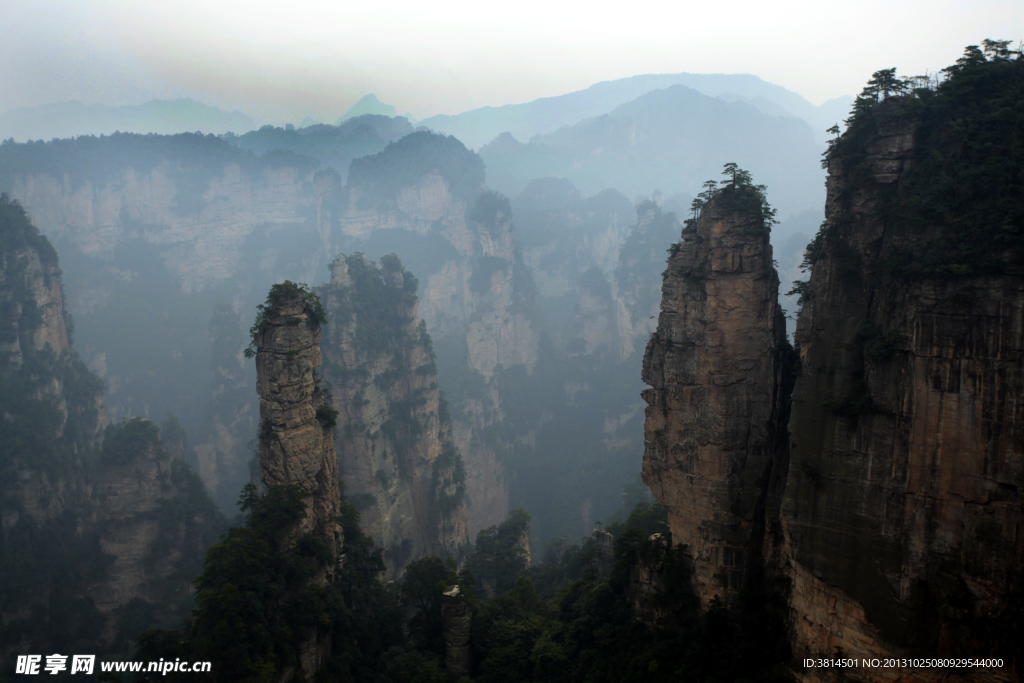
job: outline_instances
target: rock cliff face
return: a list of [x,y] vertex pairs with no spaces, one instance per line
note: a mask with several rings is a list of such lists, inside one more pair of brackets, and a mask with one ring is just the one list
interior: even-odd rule
[[[1024,552],[1020,491],[1024,474],[1024,411],[1018,399],[1024,386],[1024,273],[1007,254],[1000,273],[901,280],[886,264],[900,249],[916,249],[941,234],[934,226],[922,235],[905,229],[894,215],[892,197],[901,197],[914,166],[926,152],[917,150],[920,122],[899,98],[880,104],[873,117],[876,130],[859,145],[863,158],[834,152],[829,168],[826,226],[817,244],[816,259],[795,335],[803,368],[794,389],[789,475],[782,504],[777,561],[792,582],[791,606],[797,651],[954,656],[993,656],[1008,649],[1001,634],[1017,622]],[[903,679],[927,679],[926,672],[904,672]]]
[[372,209],[365,208],[367,191],[357,187],[349,190],[347,210],[341,220],[341,237],[368,238],[375,232],[390,231],[442,239],[452,249],[432,263],[431,272],[421,276],[420,310],[434,338],[457,337],[467,340],[470,368],[489,378],[500,363],[504,368],[523,364],[531,369],[536,362],[538,335],[523,312],[514,309],[523,293],[517,291],[514,269],[517,261],[510,205],[503,196],[477,188],[471,199],[454,194],[447,179],[437,170],[432,170],[398,190],[394,204],[371,203]]
[[635,211],[632,201],[611,188],[585,200],[571,182],[564,179],[545,178],[531,181],[521,193],[510,201],[516,225],[516,239],[522,250],[524,262],[530,267],[538,290],[538,298],[556,335],[563,334],[557,323],[564,314],[560,308],[562,299],[571,299],[581,276],[594,267],[608,278],[617,266],[619,251],[635,223]]
[[31,224],[22,207],[0,194],[0,414],[0,562],[4,596],[0,601],[0,620],[4,625],[0,657],[49,649],[61,652],[86,642],[94,652],[122,651],[137,634],[163,620],[181,619],[190,608],[191,579],[200,571],[204,552],[222,530],[223,520],[190,467],[163,447],[156,424],[138,419],[103,428],[103,385],[72,352],[71,317],[66,313],[56,252]]
[[192,580],[201,569],[206,549],[216,541],[226,525],[204,489],[200,479],[182,459],[172,457],[157,426],[150,421],[138,418],[107,429],[102,454],[102,476],[96,487],[99,502],[96,508],[96,521],[99,532],[99,549],[111,560],[104,577],[89,587],[88,594],[97,608],[107,619],[105,640],[117,638],[118,621],[134,613],[166,619],[183,616],[191,607]]
[[454,445],[450,418],[439,394],[431,341],[417,312],[417,281],[394,256],[382,258],[380,268],[358,255],[340,255],[331,266],[331,282],[318,289],[329,321],[321,341],[324,380],[338,410],[336,434],[337,455],[348,496],[361,510],[361,527],[383,550],[390,577],[396,578],[408,562],[427,556],[457,556],[466,542],[465,469]]
[[584,342],[579,352],[585,355],[617,355],[618,348],[617,309],[609,282],[601,271],[595,266],[583,273],[576,284],[577,300],[575,309],[576,337]]
[[[978,107],[977,96],[994,97],[1022,84],[1020,63],[986,62],[979,51],[975,61],[960,63],[940,90],[884,100],[862,98],[850,129],[830,145],[826,222],[807,250],[812,276],[801,288],[803,304],[795,335],[800,367],[790,392],[784,366],[772,374],[768,349],[780,332],[767,304],[774,301],[775,276],[740,298],[721,286],[714,264],[762,262],[767,275],[770,252],[752,252],[763,239],[752,234],[728,246],[719,262],[712,251],[703,268],[691,260],[708,240],[728,233],[716,199],[708,206],[668,266],[661,322],[645,357],[648,410],[644,479],[668,508],[674,541],[694,548],[697,590],[706,598],[712,585],[733,587],[745,558],[786,583],[794,656],[1003,658],[1005,666],[978,672],[976,680],[1019,680],[1023,551],[1020,489],[1024,482],[1024,411],[1018,398],[1024,388],[1024,272],[1020,265],[1020,224],[1006,195],[993,190],[1000,182],[1019,189],[1020,180],[974,150],[992,133],[1000,140],[1020,129],[999,105]],[[800,679],[942,680],[948,672],[920,668],[856,669],[843,672],[797,671]],[[717,320],[706,316],[712,308],[759,324],[735,329],[721,358],[707,354]],[[772,446],[772,409],[789,427],[783,443]],[[704,360],[739,363],[716,376],[705,371]],[[736,457],[736,444],[748,449],[745,461]]]
[[642,392],[647,404],[643,477],[657,499],[666,506],[674,544],[685,544],[694,558],[694,587],[704,603],[716,595],[728,602],[742,585],[758,524],[758,508],[773,465],[776,358],[785,339],[784,319],[777,301],[778,279],[772,264],[772,252],[759,201],[742,205],[754,192],[753,188],[727,187],[705,205],[697,222],[683,231],[683,241],[669,259],[664,281],[661,315],[644,357],[643,380],[653,387]]
[[[303,226],[320,211],[323,198],[331,191],[330,184],[314,183],[309,163],[250,170],[235,162],[196,169],[168,158],[146,172],[128,168],[111,171],[107,177],[78,178],[40,173],[18,177],[10,193],[29,211],[44,234],[67,249],[94,256],[110,255],[127,240],[140,239],[158,246],[167,269],[179,278],[183,292],[199,291],[237,275],[245,266],[247,239],[263,225]],[[207,182],[202,187],[188,173],[200,173]]]
[[[508,439],[496,432],[503,417],[500,392],[494,379],[497,369],[522,368],[531,373],[537,362],[539,338],[533,307],[531,280],[514,243],[511,209],[507,198],[483,190],[484,170],[480,159],[454,139],[419,132],[352,166],[332,244],[370,252],[372,247],[397,253],[419,279],[419,309],[435,345],[452,414],[452,429],[455,445],[465,461],[467,498],[466,525],[470,535],[504,520],[508,510],[508,480],[501,456],[511,448]],[[388,170],[396,167],[404,168],[400,175]]]
[[[263,483],[268,486],[297,486],[307,493],[307,515],[295,531],[296,537],[310,532],[324,541],[333,559],[339,556],[343,539],[342,530],[336,520],[340,512],[340,493],[337,462],[332,429],[334,418],[328,395],[320,385],[317,370],[321,363],[320,326],[323,315],[317,297],[288,281],[271,289],[267,304],[260,313],[253,340],[256,355],[257,389],[260,399],[260,470]],[[323,583],[332,581],[335,562],[328,562],[325,575],[318,579]]]
[[[72,358],[57,256],[50,243],[32,227],[22,207],[4,196],[0,200],[0,218],[3,230],[0,240],[0,388],[3,394],[4,425],[13,431],[7,435],[2,466],[11,475],[0,480],[0,490],[8,502],[0,512],[3,528],[12,527],[23,515],[40,524],[82,504],[92,493],[83,473],[82,453],[94,444],[101,426],[102,388],[76,358]],[[42,466],[40,460],[59,449],[57,457],[67,461],[59,472]],[[23,430],[33,431],[47,446],[44,452],[34,453],[35,448],[24,442]],[[85,383],[80,400],[69,403],[66,397],[66,383]],[[80,418],[76,433],[66,433],[69,419]],[[62,440],[59,447],[50,441]]]

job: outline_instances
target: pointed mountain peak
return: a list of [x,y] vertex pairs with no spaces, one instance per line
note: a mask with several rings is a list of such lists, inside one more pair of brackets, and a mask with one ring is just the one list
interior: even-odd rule
[[363,97],[354,105],[337,121],[335,125],[339,125],[348,119],[367,114],[382,115],[392,117],[398,116],[396,108],[392,105],[381,103],[374,94],[371,93]]

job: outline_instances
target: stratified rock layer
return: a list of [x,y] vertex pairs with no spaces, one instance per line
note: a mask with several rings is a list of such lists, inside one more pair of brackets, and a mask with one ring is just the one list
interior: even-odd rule
[[723,190],[705,206],[696,224],[683,231],[684,241],[668,260],[658,327],[647,346],[642,377],[652,387],[641,394],[647,403],[643,477],[657,499],[667,507],[673,544],[685,544],[694,559],[694,586],[705,603],[716,595],[728,600],[742,584],[758,526],[757,511],[772,465],[777,347],[785,342],[784,321],[777,299],[778,279],[772,264],[772,251],[759,208],[755,211],[735,211],[727,198],[754,191],[746,187]]
[[329,322],[322,340],[324,382],[332,393],[337,411],[337,453],[348,496],[360,508],[362,528],[383,550],[390,577],[396,577],[408,562],[427,556],[455,556],[466,542],[465,469],[453,443],[451,423],[440,397],[430,338],[417,313],[417,281],[394,256],[383,257],[380,269],[360,255],[340,256],[331,264],[331,283],[320,288]]
[[[342,530],[336,520],[340,512],[340,495],[337,464],[332,430],[324,422],[325,394],[317,385],[316,370],[320,364],[320,325],[302,292],[286,291],[265,307],[262,315],[265,323],[255,335],[257,378],[257,388],[260,398],[260,469],[263,482],[268,486],[297,485],[307,492],[307,514],[295,534],[314,533],[325,542],[333,557],[338,557],[342,543]],[[323,581],[331,580],[332,562]]]

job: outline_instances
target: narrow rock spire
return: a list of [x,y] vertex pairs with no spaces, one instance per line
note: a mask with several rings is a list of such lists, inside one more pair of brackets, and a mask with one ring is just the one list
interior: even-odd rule
[[[263,482],[268,486],[283,485],[299,485],[307,494],[307,515],[296,531],[297,536],[310,532],[322,539],[334,558],[341,552],[342,530],[337,521],[340,510],[340,494],[337,463],[332,429],[334,412],[327,393],[320,387],[316,370],[321,363],[320,326],[324,316],[318,299],[302,286],[287,282],[273,287],[253,329],[253,346],[256,354],[257,389],[260,399],[260,469]],[[330,563],[320,583],[332,581],[334,563]]]
[[643,366],[643,380],[652,387],[641,393],[647,403],[643,479],[667,510],[673,544],[685,544],[694,561],[694,585],[703,603],[717,596],[728,601],[742,585],[757,532],[757,509],[771,465],[777,346],[785,342],[785,322],[777,301],[778,277],[773,266],[769,234],[756,188],[749,186],[732,186],[719,191],[705,204],[698,220],[683,231],[684,242],[674,247],[664,276],[662,305],[658,327],[647,346]]

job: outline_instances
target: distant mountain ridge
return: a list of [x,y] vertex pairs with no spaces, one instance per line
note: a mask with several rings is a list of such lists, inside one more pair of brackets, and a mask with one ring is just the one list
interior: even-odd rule
[[799,118],[768,115],[751,103],[740,101],[729,102],[678,84],[667,88],[654,90],[598,116],[587,118],[547,134],[535,136],[525,145],[506,133],[480,148],[479,153],[486,165],[488,186],[515,198],[532,179],[548,176],[567,179],[588,196],[612,187],[629,197],[648,194],[658,187],[667,194],[680,192],[695,196],[706,179],[720,177],[722,165],[733,160],[767,184],[772,201],[783,216],[808,208],[820,206],[824,173],[818,164],[821,147],[814,139],[809,125]]
[[350,162],[354,159],[380,152],[387,144],[413,132],[414,128],[406,118],[398,116],[392,117],[375,114],[362,114],[356,117],[347,119],[337,125],[317,124],[301,128],[277,127],[268,125],[242,135],[223,135],[224,139],[239,147],[260,155],[276,150],[284,150],[318,159],[324,167],[333,167],[341,176],[346,179]]
[[505,131],[523,142],[536,135],[552,132],[563,126],[575,124],[583,119],[601,115],[654,90],[667,88],[673,85],[684,85],[710,97],[720,97],[727,101],[743,100],[771,115],[783,114],[803,119],[812,126],[817,142],[824,142],[826,128],[848,116],[853,97],[834,98],[817,107],[797,93],[749,74],[648,74],[601,82],[579,91],[518,104],[479,108],[453,115],[438,115],[424,119],[419,123],[439,132],[454,135],[470,147],[478,148]]
[[164,100],[155,99],[140,105],[115,106],[100,104],[88,105],[75,101],[16,108],[0,113],[0,139],[12,138],[20,142],[39,139],[69,138],[84,135],[106,135],[119,132],[170,134],[199,131],[210,134],[220,134],[231,132],[241,134],[257,128],[254,120],[240,111],[229,112],[188,99]]

